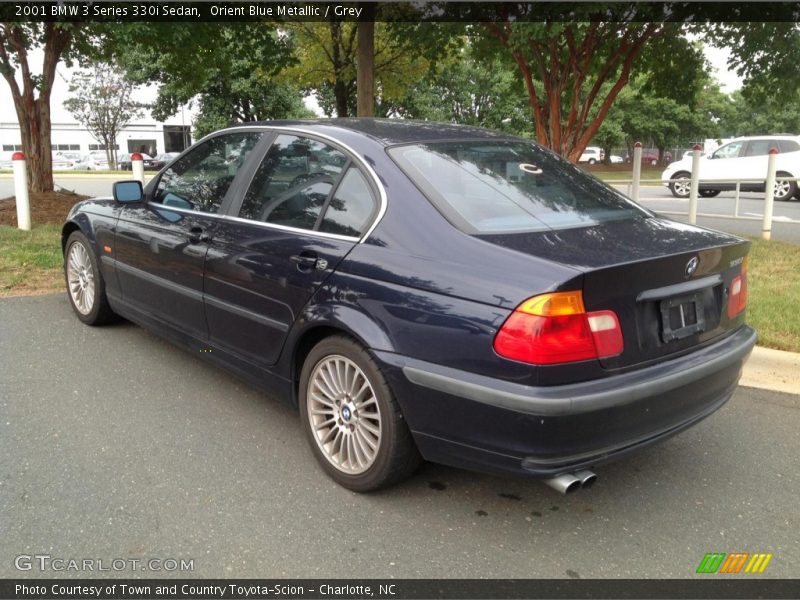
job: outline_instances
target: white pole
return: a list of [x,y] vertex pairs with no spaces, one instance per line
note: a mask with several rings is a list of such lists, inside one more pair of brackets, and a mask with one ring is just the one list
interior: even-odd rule
[[767,176],[765,184],[765,199],[763,220],[762,229],[762,239],[767,240],[771,240],[771,234],[773,215],[774,193],[776,174],[776,157],[778,153],[778,148],[770,148],[768,156],[768,165]]
[[698,196],[699,181],[700,159],[701,147],[699,144],[695,144],[693,148],[691,177],[690,182],[690,192],[688,218],[690,224],[696,224]]
[[144,184],[144,175],[143,158],[141,154],[137,152],[131,153],[131,158],[133,175],[133,179],[137,180]]
[[636,142],[634,145],[633,168],[633,175],[631,199],[638,202],[640,193],[641,167],[642,146],[641,142]]
[[25,155],[21,152],[15,152],[12,156],[15,190],[16,205],[18,228],[22,230],[31,230],[30,204],[29,199]]

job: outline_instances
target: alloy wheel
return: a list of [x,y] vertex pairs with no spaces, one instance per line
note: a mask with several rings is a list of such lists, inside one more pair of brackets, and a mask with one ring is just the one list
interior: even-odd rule
[[67,279],[70,296],[75,307],[82,315],[88,315],[93,309],[95,298],[95,280],[89,253],[82,243],[77,242],[72,244],[69,250],[67,264]]
[[375,462],[381,442],[382,428],[380,408],[372,386],[364,373],[355,362],[341,355],[328,355],[316,364],[311,374],[306,398],[308,417],[314,439],[325,458],[338,470],[349,475],[358,475],[368,470]]

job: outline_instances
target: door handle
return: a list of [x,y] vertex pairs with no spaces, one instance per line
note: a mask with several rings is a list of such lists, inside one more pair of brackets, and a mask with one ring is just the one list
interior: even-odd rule
[[193,244],[211,242],[211,236],[205,233],[204,228],[197,226],[195,226],[189,229],[189,242]]
[[313,268],[319,270],[323,270],[327,269],[328,263],[325,259],[320,259],[316,253],[312,251],[305,251],[300,254],[290,256],[290,261],[297,263],[299,270],[309,270]]

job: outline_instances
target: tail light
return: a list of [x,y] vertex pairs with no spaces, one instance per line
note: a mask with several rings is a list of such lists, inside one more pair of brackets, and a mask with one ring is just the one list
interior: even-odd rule
[[748,291],[747,284],[747,256],[742,260],[740,275],[733,278],[729,290],[727,313],[728,318],[732,319],[744,311],[746,307]]
[[617,315],[611,310],[586,312],[580,290],[540,295],[527,300],[512,313],[500,328],[494,340],[494,349],[500,356],[532,364],[558,364],[613,356],[622,353],[624,346],[622,334]]

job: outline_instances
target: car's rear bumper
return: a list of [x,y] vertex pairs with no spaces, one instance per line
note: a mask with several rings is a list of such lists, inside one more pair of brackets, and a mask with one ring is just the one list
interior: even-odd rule
[[756,341],[755,331],[745,325],[733,334],[691,353],[659,364],[597,380],[552,387],[531,387],[420,361],[393,353],[376,352],[423,455],[428,460],[472,469],[549,476],[587,467],[632,451],[679,432],[714,412],[728,400],[737,386],[742,367]]

